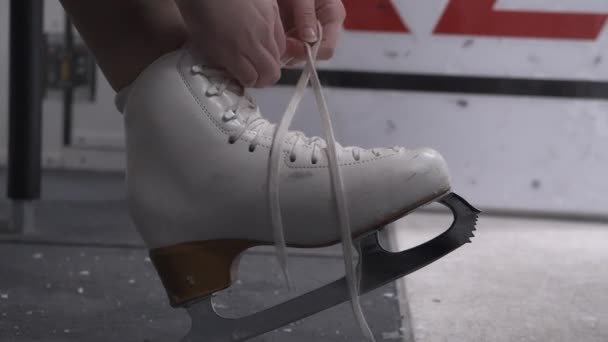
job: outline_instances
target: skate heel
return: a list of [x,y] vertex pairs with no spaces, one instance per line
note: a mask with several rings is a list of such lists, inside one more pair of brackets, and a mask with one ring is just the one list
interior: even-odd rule
[[244,240],[215,240],[211,241],[190,242],[168,247],[154,249],[150,250],[150,257],[160,277],[169,297],[171,305],[175,307],[187,306],[190,302],[210,296],[214,293],[227,288],[232,284],[238,264],[238,260],[241,253],[252,247],[260,245],[260,243]]

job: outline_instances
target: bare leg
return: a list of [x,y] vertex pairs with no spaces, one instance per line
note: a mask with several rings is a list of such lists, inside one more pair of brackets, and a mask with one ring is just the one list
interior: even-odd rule
[[173,0],[60,0],[81,35],[95,56],[103,72],[113,88],[118,91],[131,83],[139,74],[145,68],[160,56],[183,45],[187,39],[186,29],[178,9]]

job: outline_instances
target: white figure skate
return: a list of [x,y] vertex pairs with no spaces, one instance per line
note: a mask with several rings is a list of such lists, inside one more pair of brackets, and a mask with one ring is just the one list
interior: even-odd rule
[[[185,49],[169,53],[148,67],[129,88],[117,95],[117,105],[125,115],[127,143],[127,182],[130,210],[136,226],[150,249],[150,255],[174,307],[187,307],[192,319],[192,329],[183,341],[244,341],[351,299],[359,321],[367,331],[358,303],[358,296],[416,270],[440,258],[469,241],[479,212],[451,191],[446,163],[438,153],[427,149],[383,148],[368,150],[352,147],[341,147],[335,143],[328,113],[314,65],[315,47],[309,49],[308,62],[281,125],[277,128],[264,119],[251,98],[223,72],[200,64]],[[238,255],[253,246],[277,244],[280,260],[285,268],[285,246],[307,248],[331,245],[341,241],[344,247],[347,277],[283,304],[238,320],[224,319],[215,314],[211,302],[213,294],[230,286]],[[436,200],[451,208],[455,215],[455,221],[449,230],[425,244],[401,253],[389,253],[380,247],[375,232],[419,207]],[[328,140],[306,137],[302,133],[286,131],[311,76],[317,100],[324,115],[324,127]],[[360,254],[357,277],[352,264],[352,238]]]

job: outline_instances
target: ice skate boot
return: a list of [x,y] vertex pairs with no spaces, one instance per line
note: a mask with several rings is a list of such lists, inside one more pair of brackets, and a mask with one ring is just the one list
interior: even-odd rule
[[[421,267],[417,262],[430,263],[434,252],[428,251],[428,260],[405,260],[405,254],[389,254],[380,249],[373,233],[387,224],[430,202],[448,199],[450,207],[462,206],[462,220],[456,226],[458,240],[449,237],[453,243],[442,243],[437,253],[443,254],[467,241],[473,226],[477,211],[451,192],[448,171],[445,160],[435,151],[428,149],[411,150],[399,147],[367,149],[339,146],[329,141],[280,128],[264,119],[260,110],[242,88],[223,71],[211,68],[196,60],[185,48],[163,56],[143,71],[134,83],[118,95],[117,103],[124,115],[127,144],[127,184],[130,212],[137,228],[150,250],[150,255],[174,307],[188,307],[193,319],[193,328],[184,341],[197,341],[205,335],[204,341],[242,341],[352,298],[354,292],[363,293]],[[342,280],[300,298],[264,312],[236,321],[216,317],[209,302],[212,295],[230,286],[239,255],[250,247],[274,244],[278,240],[289,247],[311,248],[331,245],[347,240],[345,251],[350,249],[350,238],[361,251],[362,273],[360,285],[353,286]],[[309,77],[320,87],[310,59],[288,111],[292,116]],[[376,271],[375,279],[367,276],[369,262],[375,258],[386,258]],[[343,228],[346,224],[349,231],[347,239]]]

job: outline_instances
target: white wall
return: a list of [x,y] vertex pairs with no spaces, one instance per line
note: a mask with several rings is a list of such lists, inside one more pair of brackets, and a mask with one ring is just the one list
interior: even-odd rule
[[[608,215],[608,200],[605,195],[608,186],[608,101],[502,96],[477,96],[473,95],[329,89],[329,100],[337,118],[337,128],[343,143],[367,146],[382,145],[429,146],[440,150],[450,164],[455,190],[485,207],[529,211],[570,212]],[[348,32],[344,35],[337,55],[328,67],[338,69],[389,72],[427,73],[431,74],[573,80],[608,81],[608,29],[604,29],[598,40],[566,40],[439,36],[431,34],[447,4],[447,0],[392,1],[412,33],[406,34]],[[496,9],[587,13],[608,13],[608,2],[599,0],[538,0],[532,1],[500,0]],[[260,100],[263,107],[279,112],[284,106],[289,90],[271,90],[262,92]],[[318,126],[315,107],[308,102],[297,123],[301,127]]]
[[[369,147],[380,145],[430,146],[440,150],[450,163],[455,190],[483,207],[548,211],[561,211],[606,215],[608,206],[606,174],[608,170],[608,101],[402,92],[328,89],[328,97],[336,118],[336,128],[343,143]],[[432,27],[446,4],[445,0],[424,1],[404,0],[393,2],[413,31],[412,35],[346,33],[335,60],[325,68],[406,72],[431,72],[437,74],[464,75],[513,76],[532,78],[587,79],[608,81],[608,30],[595,42],[546,41],[493,38],[450,37],[432,37]],[[60,102],[50,99],[45,102],[45,161],[47,165],[108,169],[121,169],[123,162],[121,117],[115,112],[112,101],[114,93],[99,74],[98,99],[95,104],[77,104],[74,133],[77,148],[62,149],[60,143]],[[275,120],[279,118],[291,92],[287,86],[255,92],[262,108]],[[293,127],[318,135],[318,115],[309,95]],[[54,14],[47,14],[47,30],[61,29],[63,22],[56,1],[47,1]],[[6,85],[6,31],[0,27],[0,81]],[[543,0],[525,3],[519,0],[501,0],[498,5],[507,8],[527,6],[543,8]],[[605,1],[580,0],[580,10],[608,11]],[[4,122],[7,109],[0,109],[0,159],[5,146]],[[550,9],[555,11],[577,5],[568,0],[552,0]],[[0,25],[6,25],[6,2],[0,2]],[[6,108],[6,90],[0,89],[0,106]]]

